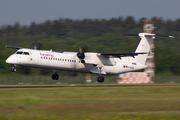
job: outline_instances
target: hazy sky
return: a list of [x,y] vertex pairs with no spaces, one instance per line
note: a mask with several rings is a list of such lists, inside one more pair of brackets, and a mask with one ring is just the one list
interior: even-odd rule
[[22,25],[29,25],[33,20],[37,23],[39,23],[43,22],[47,20],[52,20],[59,19],[60,17],[64,18],[79,19],[89,18],[96,19],[96,18],[100,19],[102,18],[109,19],[113,17],[117,17],[116,18],[121,16],[125,18],[127,16],[132,16],[137,20],[138,20],[143,17],[145,17],[149,19],[153,17],[154,16],[163,18],[165,20],[170,19],[175,20],[180,17],[180,0],[0,0],[0,26],[5,24],[9,24],[13,25],[14,23],[18,21]]

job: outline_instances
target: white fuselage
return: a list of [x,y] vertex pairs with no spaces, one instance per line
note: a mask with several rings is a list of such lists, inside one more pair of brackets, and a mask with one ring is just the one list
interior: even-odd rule
[[45,68],[57,70],[71,71],[88,73],[92,73],[99,74],[99,70],[98,67],[101,67],[101,74],[111,75],[123,73],[127,72],[132,71],[143,69],[147,66],[139,63],[137,63],[129,62],[129,58],[128,57],[120,59],[121,58],[109,58],[101,57],[97,56],[97,53],[85,53],[85,63],[81,63],[80,59],[77,56],[77,52],[57,52],[41,50],[26,49],[22,48],[24,49],[20,49],[6,60],[6,63],[14,65],[27,66],[32,67]]

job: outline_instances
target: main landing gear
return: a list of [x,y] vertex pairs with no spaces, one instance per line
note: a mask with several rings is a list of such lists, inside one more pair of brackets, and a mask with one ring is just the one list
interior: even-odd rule
[[98,76],[97,80],[99,83],[103,83],[104,82],[104,78],[101,74],[101,69],[103,68],[99,67],[99,78]]
[[97,80],[99,83],[103,83],[104,81],[104,77],[103,76],[99,76],[97,79]]
[[52,76],[53,81],[54,80],[58,80],[59,78],[59,76],[56,72],[56,70],[53,70],[54,74]]

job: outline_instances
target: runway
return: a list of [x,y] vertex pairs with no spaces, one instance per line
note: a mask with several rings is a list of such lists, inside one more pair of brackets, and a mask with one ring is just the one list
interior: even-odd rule
[[53,88],[68,87],[154,87],[158,86],[157,87],[161,86],[161,87],[165,86],[163,87],[167,86],[165,87],[170,86],[180,86],[180,84],[179,83],[173,84],[161,84],[154,83],[150,84],[68,84],[52,85],[32,85],[34,84],[26,85],[0,85],[0,89],[20,88]]
[[107,113],[116,114],[116,113],[123,114],[167,114],[168,113],[169,114],[174,113],[175,114],[179,114],[180,112],[180,111],[142,111],[138,112],[109,112]]

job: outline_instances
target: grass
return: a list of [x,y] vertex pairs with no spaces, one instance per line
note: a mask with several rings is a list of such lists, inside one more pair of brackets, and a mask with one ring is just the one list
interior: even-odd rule
[[[158,84],[158,86],[138,86],[134,85],[129,87],[130,86],[110,87],[67,87],[45,88],[20,88],[0,89],[0,120],[6,120],[10,119],[15,120],[35,120],[47,120],[51,119],[58,120],[180,120],[180,84],[173,84],[173,86],[170,84]],[[177,111],[171,113],[168,111]],[[133,112],[137,112],[136,114],[132,114]]]

